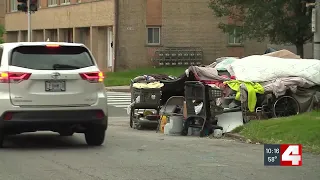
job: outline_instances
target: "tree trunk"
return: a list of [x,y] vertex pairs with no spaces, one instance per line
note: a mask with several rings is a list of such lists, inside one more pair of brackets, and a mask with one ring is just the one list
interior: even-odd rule
[[297,55],[298,55],[302,58],[304,58],[304,44],[302,43],[303,44],[298,43],[300,44],[295,44],[296,48]]

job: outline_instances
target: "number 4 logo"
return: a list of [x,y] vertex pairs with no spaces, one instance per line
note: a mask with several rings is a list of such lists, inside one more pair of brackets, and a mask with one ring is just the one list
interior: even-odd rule
[[281,145],[280,146],[281,159],[280,164],[282,166],[301,166],[302,164],[302,145],[300,144],[283,144]]

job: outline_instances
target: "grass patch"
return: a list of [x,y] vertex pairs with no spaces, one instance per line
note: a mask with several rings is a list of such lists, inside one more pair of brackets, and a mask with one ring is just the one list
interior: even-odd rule
[[263,143],[273,143],[277,144],[286,143],[294,143],[303,145],[304,150],[311,152],[320,153],[320,111],[314,111],[312,112],[305,113],[298,115],[284,118],[272,119],[263,121],[253,121],[241,127],[236,128],[234,131],[238,133],[251,140],[256,141]]
[[234,133],[240,133],[244,128],[243,124],[242,126],[239,126],[232,130],[231,132]]
[[137,76],[148,74],[163,74],[175,76],[179,76],[183,74],[187,67],[167,67],[155,68],[151,67],[153,68],[141,68],[133,70],[124,71],[116,72],[112,72],[106,73],[105,85],[108,86],[125,86],[130,84],[130,80],[136,77]]

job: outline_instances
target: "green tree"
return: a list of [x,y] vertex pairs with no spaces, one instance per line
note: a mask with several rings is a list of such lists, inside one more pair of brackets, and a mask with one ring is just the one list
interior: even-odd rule
[[0,43],[4,43],[3,34],[4,36],[5,30],[5,29],[3,25],[0,25]]
[[232,19],[234,23],[222,22],[218,26],[226,33],[230,32],[235,28],[236,24],[241,24],[239,34],[244,39],[254,39],[260,41],[267,40],[274,44],[287,44],[289,43],[296,46],[297,54],[303,57],[304,54],[303,49],[303,45],[309,41],[313,37],[313,33],[311,31],[311,16],[310,9],[306,9],[306,2],[311,0],[300,1],[302,0],[210,0],[209,6],[213,11],[215,16],[220,17],[227,17]]

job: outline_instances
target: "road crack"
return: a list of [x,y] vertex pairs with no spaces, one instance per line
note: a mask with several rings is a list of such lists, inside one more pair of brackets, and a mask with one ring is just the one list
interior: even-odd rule
[[52,159],[45,158],[44,156],[39,156],[42,158],[53,163],[57,165],[62,166],[72,171],[74,171],[80,174],[82,174],[98,180],[108,180],[103,178],[93,175],[94,174],[91,174],[87,173],[77,168],[74,168],[67,164],[59,162],[60,161],[56,161]]

